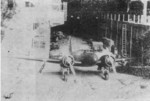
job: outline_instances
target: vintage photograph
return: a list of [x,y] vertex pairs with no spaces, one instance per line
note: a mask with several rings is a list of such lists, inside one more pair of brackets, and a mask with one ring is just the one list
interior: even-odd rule
[[150,0],[1,0],[1,57],[1,101],[150,101]]

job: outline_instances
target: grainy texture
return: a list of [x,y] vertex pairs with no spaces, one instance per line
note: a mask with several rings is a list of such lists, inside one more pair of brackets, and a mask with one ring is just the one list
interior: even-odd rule
[[[110,75],[110,79],[107,81],[103,80],[97,71],[97,66],[89,67],[88,68],[79,66],[75,67],[75,69],[77,76],[77,82],[75,83],[72,75],[70,75],[67,82],[63,82],[60,71],[60,65],[58,64],[50,63],[46,63],[46,65],[44,69],[41,74],[39,73],[38,72],[41,66],[42,66],[42,62],[38,61],[21,60],[17,59],[7,58],[3,58],[2,65],[2,97],[2,101],[57,101],[89,101],[93,100],[95,101],[99,101],[100,99],[104,101],[138,101],[143,101],[143,97],[145,101],[149,101],[150,97],[149,95],[150,91],[150,83],[149,79],[143,79],[142,77],[138,77],[127,74],[121,73],[115,74],[111,73]],[[81,41],[77,41],[78,43],[78,47],[82,46],[83,49],[83,47],[81,39],[73,38],[72,44],[76,43],[75,39],[79,40]],[[11,97],[9,99],[5,99],[8,98],[11,93]],[[133,73],[132,69],[131,70]]]

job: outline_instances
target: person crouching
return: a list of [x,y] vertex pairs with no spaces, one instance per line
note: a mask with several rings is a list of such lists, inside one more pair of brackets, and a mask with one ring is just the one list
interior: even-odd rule
[[61,78],[65,81],[67,81],[67,79],[66,75],[69,75],[71,71],[75,77],[75,74],[76,76],[75,71],[73,67],[74,63],[74,59],[73,56],[69,55],[70,56],[63,56],[60,62],[61,70],[63,78]]

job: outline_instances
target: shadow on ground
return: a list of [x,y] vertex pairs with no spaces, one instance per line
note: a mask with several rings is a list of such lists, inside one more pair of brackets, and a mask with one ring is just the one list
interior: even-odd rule
[[[99,72],[98,71],[94,71],[86,70],[75,69],[75,71],[77,75],[88,76],[99,75]],[[59,71],[46,71],[48,72],[44,72],[41,74],[48,75],[58,75],[59,76],[60,75],[61,77],[61,72]]]
[[[102,79],[104,79],[102,73],[100,73],[96,70],[84,70],[76,68],[75,69],[76,75],[79,77],[90,77],[97,76],[101,78]],[[59,71],[48,71],[41,73],[44,75],[51,76],[49,75],[57,76],[57,77],[62,79],[62,73]],[[67,75],[69,76],[73,76],[72,73],[71,75]]]

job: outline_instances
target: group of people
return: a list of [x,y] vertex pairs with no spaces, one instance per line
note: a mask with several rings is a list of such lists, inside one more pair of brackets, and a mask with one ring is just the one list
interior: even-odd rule
[[[87,58],[83,60],[89,60],[87,59],[91,58],[96,55],[96,56],[98,60],[92,60],[96,62],[100,61],[101,62],[97,63],[98,67],[98,70],[102,70],[103,66],[105,70],[109,71],[108,67],[109,68],[111,68],[111,70],[115,73],[116,73],[115,64],[115,57],[113,53],[111,52],[112,48],[112,47],[114,44],[115,43],[111,40],[106,38],[107,39],[103,39],[103,42],[99,42],[97,43],[102,43],[104,44],[100,44],[99,48],[98,50],[94,50],[96,49],[92,40],[89,41],[89,44],[91,48],[92,51],[93,49],[93,54],[91,57],[90,53],[88,54],[89,53],[85,54],[83,54],[85,53],[81,54],[83,57],[81,58],[85,58],[85,57]],[[61,62],[62,71],[63,79],[66,80],[65,75],[65,71],[68,75],[69,74],[70,69],[74,76],[76,75],[76,74],[73,67],[73,64],[72,64],[74,60],[74,57],[70,56],[64,56],[61,61]],[[82,55],[86,55],[84,56]],[[82,60],[81,62],[83,62]],[[91,62],[90,60],[89,62]]]

